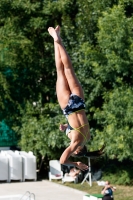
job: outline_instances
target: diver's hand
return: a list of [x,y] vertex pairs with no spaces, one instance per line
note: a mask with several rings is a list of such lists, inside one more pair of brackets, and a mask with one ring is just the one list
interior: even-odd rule
[[76,167],[82,170],[83,171],[88,170],[88,166],[85,164],[81,162],[77,162]]
[[63,132],[64,131],[65,131],[68,125],[66,124],[60,124],[59,126],[59,130]]

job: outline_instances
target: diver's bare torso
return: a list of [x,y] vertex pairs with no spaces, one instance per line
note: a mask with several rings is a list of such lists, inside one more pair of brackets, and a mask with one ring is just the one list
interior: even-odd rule
[[74,130],[71,130],[68,134],[68,136],[72,142],[73,140],[77,140],[79,141],[79,145],[85,145],[90,139],[90,129],[88,121],[84,110],[83,110],[76,112],[71,114],[71,115],[68,116],[68,121],[70,125],[70,126],[74,128]]

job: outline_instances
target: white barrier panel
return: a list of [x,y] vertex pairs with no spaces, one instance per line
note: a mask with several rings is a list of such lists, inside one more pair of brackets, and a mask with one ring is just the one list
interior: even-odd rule
[[10,182],[8,174],[8,159],[7,155],[6,157],[4,153],[0,153],[0,181],[5,181]]
[[25,181],[25,179],[32,179],[36,181],[37,177],[36,172],[36,158],[33,154],[32,152],[26,153],[25,151],[21,151],[19,152],[22,157],[23,169],[22,167],[23,181]]
[[5,153],[7,156],[9,160],[9,180],[18,180],[22,181],[22,156],[19,155],[10,150],[9,151],[5,151]]

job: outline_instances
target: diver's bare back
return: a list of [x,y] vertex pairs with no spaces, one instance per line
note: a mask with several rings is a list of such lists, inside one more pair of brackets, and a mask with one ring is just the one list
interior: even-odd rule
[[[76,132],[77,136],[78,136],[84,140],[85,137],[87,139],[86,143],[89,139],[90,141],[90,130],[88,121],[84,110],[81,110],[81,111],[73,113],[71,115],[70,114],[68,119],[70,126],[71,126],[78,129],[79,127],[82,127],[79,129],[80,131],[81,132],[77,131]],[[82,126],[83,124],[83,127],[80,126]]]

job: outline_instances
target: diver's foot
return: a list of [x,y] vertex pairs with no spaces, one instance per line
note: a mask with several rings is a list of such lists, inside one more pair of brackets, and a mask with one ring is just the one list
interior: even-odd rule
[[60,39],[56,31],[53,27],[49,27],[48,30],[49,33],[53,38],[55,42],[59,42],[60,40]]
[[60,36],[60,26],[58,25],[55,29],[55,30],[57,34],[59,38]]

